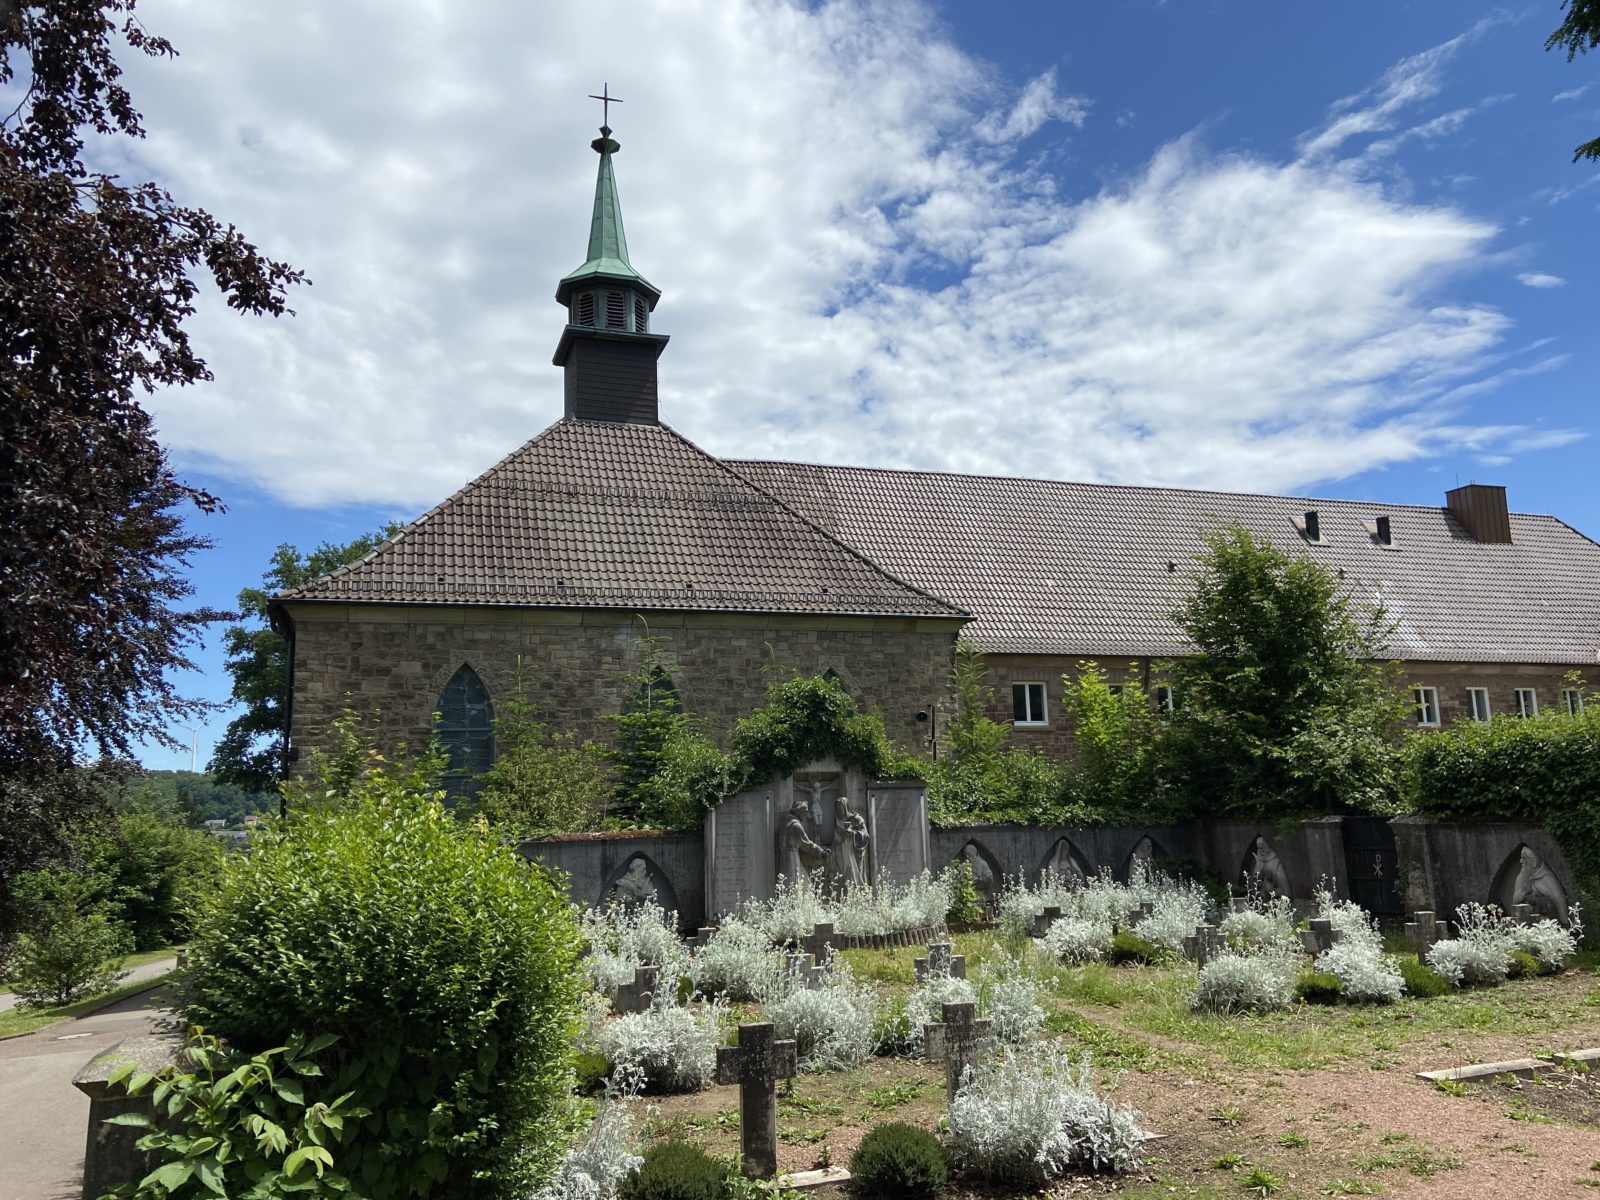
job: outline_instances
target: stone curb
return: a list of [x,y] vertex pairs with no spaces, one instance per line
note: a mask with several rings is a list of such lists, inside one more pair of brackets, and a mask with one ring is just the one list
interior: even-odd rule
[[847,1184],[853,1178],[847,1169],[840,1167],[827,1167],[811,1170],[779,1175],[776,1181],[779,1185],[798,1191],[803,1191],[829,1185]]
[[1569,1064],[1589,1064],[1600,1061],[1600,1048],[1589,1048],[1569,1052],[1542,1054],[1536,1057],[1483,1064],[1473,1064],[1461,1067],[1417,1073],[1416,1077],[1431,1082],[1468,1082],[1508,1074],[1524,1078],[1530,1078],[1542,1071],[1557,1070]]

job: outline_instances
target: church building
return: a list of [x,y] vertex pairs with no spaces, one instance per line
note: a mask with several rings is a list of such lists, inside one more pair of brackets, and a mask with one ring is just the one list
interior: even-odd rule
[[1357,597],[1381,602],[1398,626],[1391,643],[1424,726],[1583,703],[1566,674],[1600,675],[1600,546],[1555,517],[1509,512],[1505,489],[1471,483],[1448,492],[1441,506],[1400,505],[715,458],[664,424],[658,403],[657,366],[669,339],[652,324],[661,292],[630,264],[613,168],[619,145],[603,125],[587,259],[555,289],[566,315],[553,360],[564,372],[564,416],[356,563],[274,598],[274,617],[291,639],[291,756],[318,744],[344,707],[369,716],[381,741],[423,744],[438,713],[438,735],[462,773],[480,773],[492,759],[495,703],[520,689],[554,728],[605,739],[648,638],[677,670],[680,701],[719,737],[762,702],[769,669],[836,675],[863,707],[876,709],[902,748],[925,751],[950,709],[956,639],[969,636],[986,654],[1000,719],[1012,724],[1017,743],[1065,753],[1071,741],[1057,706],[1060,678],[1087,658],[1171,705],[1158,664],[1187,650],[1172,617],[1204,533],[1233,524],[1334,569]]

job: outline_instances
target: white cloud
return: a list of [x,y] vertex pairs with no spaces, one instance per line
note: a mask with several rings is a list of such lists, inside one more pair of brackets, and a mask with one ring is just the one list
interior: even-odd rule
[[[664,418],[715,453],[1258,489],[1289,489],[1467,445],[1489,453],[1522,430],[1465,426],[1442,398],[1487,372],[1510,320],[1486,305],[1443,300],[1439,283],[1478,264],[1496,229],[1453,208],[1408,202],[1336,154],[1355,126],[1313,136],[1301,162],[1211,153],[1193,139],[1162,148],[1143,168],[1089,196],[1063,195],[1033,137],[1066,149],[1090,102],[1061,92],[1053,71],[1015,87],[961,50],[921,6],[747,0],[678,0],[672,6],[345,3],[148,0],[141,17],[185,52],[175,63],[132,65],[128,75],[152,133],[137,163],[312,274],[291,321],[253,322],[211,306],[196,323],[216,384],[154,398],[160,430],[180,462],[255,481],[298,504],[361,500],[414,508],[437,500],[560,415],[561,375],[548,363],[564,317],[551,298],[556,279],[581,261],[596,159],[584,146],[600,116],[583,96],[605,81],[625,100],[611,118],[623,147],[617,166],[634,265],[665,291],[655,327],[674,336],[660,363]],[[1372,130],[1437,83],[1444,46],[1396,66],[1368,99],[1351,98],[1333,121],[1363,118]]]
[[1579,87],[1562,91],[1552,97],[1552,103],[1562,102],[1579,99],[1589,91],[1595,85],[1591,83]]
[[1560,276],[1539,272],[1524,272],[1517,276],[1519,282],[1528,287],[1538,289],[1560,288],[1566,285],[1566,280]]

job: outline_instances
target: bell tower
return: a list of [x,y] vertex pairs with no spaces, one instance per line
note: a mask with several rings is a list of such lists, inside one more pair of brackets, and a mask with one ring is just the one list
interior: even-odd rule
[[[651,316],[661,293],[630,264],[612,159],[621,148],[606,123],[591,146],[600,156],[586,262],[560,280],[554,298],[567,309],[567,322],[552,361],[565,370],[565,416],[570,419],[630,423],[658,423],[657,359],[669,340],[666,335],[650,332]],[[596,99],[619,103],[607,94]]]

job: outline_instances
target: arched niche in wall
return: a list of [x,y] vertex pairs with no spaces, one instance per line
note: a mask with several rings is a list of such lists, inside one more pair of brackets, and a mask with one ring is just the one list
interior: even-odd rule
[[679,907],[675,889],[669,877],[649,855],[641,851],[631,855],[609,876],[597,899],[602,904],[614,902],[626,906],[634,906],[647,902],[654,903],[668,913],[677,913]]
[[1079,887],[1087,882],[1090,872],[1087,861],[1075,845],[1065,836],[1056,841],[1039,864],[1039,875],[1053,874],[1059,881]]
[[1162,845],[1146,833],[1137,841],[1125,859],[1119,877],[1125,881],[1132,879],[1138,871],[1146,869],[1158,869],[1164,864],[1171,861],[1171,857]]
[[974,838],[967,841],[952,859],[952,863],[964,861],[969,865],[975,885],[986,899],[998,899],[1003,880],[1003,870],[998,860],[992,852],[978,840]]
[[1553,871],[1535,851],[1523,842],[1509,853],[1495,877],[1488,900],[1509,914],[1516,905],[1529,904],[1538,916],[1549,917],[1565,924],[1569,919],[1568,898],[1564,887]]
[[1265,896],[1293,896],[1286,869],[1280,857],[1265,837],[1258,835],[1246,849],[1241,866],[1241,875],[1248,884],[1252,882]]
[[478,789],[476,778],[487,771],[494,759],[494,713],[488,690],[470,665],[462,664],[447,681],[437,700],[434,734],[448,761],[443,785],[449,801],[470,796]]

